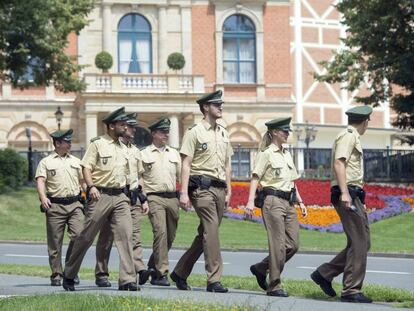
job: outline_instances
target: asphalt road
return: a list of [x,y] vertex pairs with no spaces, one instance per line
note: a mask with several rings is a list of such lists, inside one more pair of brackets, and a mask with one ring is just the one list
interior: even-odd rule
[[[407,289],[414,291],[414,258],[369,257],[366,276],[365,283],[379,284]],[[47,246],[39,244],[6,244],[0,243],[0,264],[20,264],[48,266]],[[285,266],[282,278],[297,279],[309,279],[309,275],[318,265],[331,259],[334,255],[308,254],[296,254]],[[224,275],[250,276],[249,266],[261,260],[267,254],[263,252],[235,252],[223,251],[222,254],[224,262]],[[95,248],[91,247],[88,251],[83,262],[82,267],[94,268],[95,262]],[[171,271],[184,251],[182,250],[170,250],[170,269]],[[111,270],[118,270],[119,261],[117,252],[114,247],[111,254],[109,266]],[[199,274],[205,273],[204,268],[204,258],[201,256],[195,267],[193,272]],[[148,260],[151,250],[146,248],[144,251],[144,261]],[[335,280],[341,282],[341,275]]]

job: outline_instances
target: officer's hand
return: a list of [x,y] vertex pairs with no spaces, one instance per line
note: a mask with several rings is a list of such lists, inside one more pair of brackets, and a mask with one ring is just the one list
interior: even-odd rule
[[308,213],[307,214],[307,209],[303,202],[299,203],[299,205],[301,210],[302,216],[303,217],[305,217],[303,218],[307,217]]
[[191,201],[190,203],[189,197],[187,193],[181,193],[180,196],[180,207],[186,211],[190,210],[191,206]]
[[92,187],[89,192],[89,195],[90,199],[91,199],[96,202],[97,201],[100,199],[100,194],[99,190],[95,187]]
[[348,191],[346,192],[341,194],[340,200],[341,204],[345,209],[345,210],[349,210],[351,206],[352,202],[352,199]]
[[51,207],[51,203],[49,199],[46,197],[44,197],[40,199],[42,207],[45,211],[49,209]]
[[147,201],[143,203],[142,204],[141,208],[142,212],[143,215],[147,215],[149,211],[149,208],[148,201]]
[[248,201],[247,205],[245,207],[245,214],[249,216],[251,218],[252,214],[253,216],[254,206],[254,201]]
[[227,209],[230,205],[231,195],[231,193],[227,193],[225,197],[225,207],[226,211]]

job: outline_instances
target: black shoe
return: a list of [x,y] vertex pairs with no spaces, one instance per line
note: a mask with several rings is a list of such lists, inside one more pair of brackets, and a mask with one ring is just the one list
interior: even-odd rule
[[174,272],[173,271],[170,275],[171,279],[176,283],[176,287],[180,290],[191,290],[191,288],[187,283],[186,279],[184,279],[180,277]]
[[51,286],[61,286],[62,284],[61,285],[61,280],[59,279],[51,279]]
[[343,295],[341,297],[341,301],[343,302],[362,303],[372,303],[373,301],[373,300],[367,297],[362,293],[355,293],[357,294]]
[[315,270],[310,276],[313,281],[320,286],[320,287],[325,294],[331,297],[335,297],[336,295],[336,293],[332,286],[332,283],[328,281],[324,278],[322,276],[319,272],[318,270]]
[[262,289],[266,291],[268,287],[268,285],[266,279],[266,275],[261,274],[256,268],[253,264],[250,268],[251,273],[255,276],[258,284]]
[[123,284],[125,285],[120,285],[118,289],[121,291],[139,291],[140,289],[137,285],[136,283],[132,282],[131,283]]
[[138,272],[139,276],[138,281],[140,286],[146,283],[151,275],[152,275],[153,271],[153,269],[149,268],[151,269],[146,270],[142,270]]
[[80,284],[80,280],[78,276],[78,274],[74,279],[74,283],[75,285],[79,285]]
[[219,282],[214,282],[216,283],[212,283],[207,286],[207,291],[210,292],[226,293],[228,292],[228,288],[223,287],[223,285]]
[[75,279],[69,279],[64,277],[63,279],[63,283],[62,284],[63,288],[67,291],[75,291],[74,280]]
[[111,287],[111,284],[109,280],[107,279],[97,279],[96,278],[95,283],[98,287]]
[[162,286],[170,286],[170,284],[166,275],[164,275],[159,278],[152,278],[150,283],[153,285]]
[[270,292],[267,292],[267,296],[285,297],[289,297],[288,293],[286,292],[282,289],[278,289]]

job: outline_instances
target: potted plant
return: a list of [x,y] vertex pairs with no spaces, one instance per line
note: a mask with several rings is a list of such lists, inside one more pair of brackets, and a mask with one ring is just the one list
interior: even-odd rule
[[95,63],[96,67],[100,69],[105,73],[112,67],[113,63],[113,59],[110,53],[106,52],[107,51],[103,51],[99,53],[98,53],[95,58]]
[[169,68],[176,71],[183,69],[183,68],[185,64],[185,60],[184,55],[178,52],[173,52],[175,53],[171,53],[168,57],[167,62]]

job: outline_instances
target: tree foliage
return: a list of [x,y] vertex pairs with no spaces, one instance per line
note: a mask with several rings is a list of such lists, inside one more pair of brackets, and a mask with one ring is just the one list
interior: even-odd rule
[[[83,90],[86,85],[78,78],[78,73],[82,67],[76,63],[76,56],[70,56],[64,52],[68,44],[68,34],[73,33],[78,34],[88,22],[86,18],[94,5],[94,0],[0,0],[0,80],[9,81],[16,87],[26,87],[30,85],[48,85],[53,83],[58,90],[66,92]],[[34,81],[30,83],[24,78],[28,70],[32,71]]]
[[347,37],[342,39],[345,48],[334,52],[334,57],[332,61],[321,62],[327,70],[326,74],[315,76],[320,81],[325,81],[329,83],[345,82],[348,90],[353,91],[359,88],[365,79],[370,87],[371,95],[363,97],[357,97],[355,101],[376,106],[383,101],[389,101],[391,107],[399,114],[393,125],[405,130],[414,129],[414,0],[342,0],[336,7],[343,16],[343,23],[347,29]]

